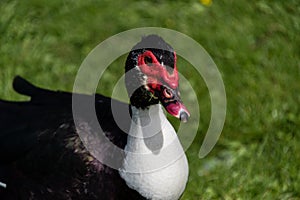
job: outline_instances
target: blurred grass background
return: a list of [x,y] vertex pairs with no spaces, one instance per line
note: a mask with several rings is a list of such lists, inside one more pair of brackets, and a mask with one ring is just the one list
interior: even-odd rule
[[[198,158],[199,146],[207,129],[210,117],[210,105],[208,92],[204,83],[196,84],[201,110],[201,125],[196,139],[187,152],[190,165],[190,176],[187,188],[182,198],[186,200],[203,199],[300,199],[300,92],[300,0],[276,1],[261,0],[253,1],[215,0],[210,5],[208,1],[187,0],[181,1],[107,1],[83,0],[79,1],[41,0],[13,1],[2,0],[0,4],[0,99],[21,100],[26,99],[13,92],[11,85],[14,75],[21,75],[37,85],[55,90],[72,91],[73,82],[81,62],[94,47],[111,35],[136,27],[151,26],[170,28],[186,34],[198,41],[210,54],[219,68],[225,84],[228,104],[226,122],[221,137],[213,151],[203,159]],[[123,71],[125,57],[115,62],[98,91],[109,96],[112,88],[111,81],[116,81]],[[198,79],[186,70],[192,84]]]

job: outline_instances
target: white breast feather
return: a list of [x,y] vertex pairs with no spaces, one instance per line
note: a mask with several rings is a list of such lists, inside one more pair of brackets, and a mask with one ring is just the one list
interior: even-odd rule
[[182,147],[178,139],[176,132],[165,116],[160,105],[154,105],[156,106],[151,106],[149,111],[145,110],[139,110],[133,107],[133,120],[130,131],[127,144],[125,148],[126,156],[122,167],[119,171],[121,176],[126,182],[129,187],[139,192],[140,194],[148,199],[152,199],[171,200],[178,199],[184,191],[188,177],[188,163]]

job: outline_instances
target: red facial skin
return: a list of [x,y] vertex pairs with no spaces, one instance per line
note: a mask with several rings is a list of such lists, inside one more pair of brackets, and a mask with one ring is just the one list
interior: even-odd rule
[[[143,54],[139,55],[138,60],[138,65],[141,71],[148,76],[148,80],[150,77],[153,78],[160,79],[165,82],[168,86],[174,89],[178,88],[178,83],[179,79],[178,74],[176,63],[176,53],[174,52],[175,61],[174,64],[173,74],[169,74],[166,68],[160,64],[154,54],[150,51],[145,51]],[[145,62],[145,58],[151,58],[152,62],[150,67]],[[152,84],[156,82],[151,81],[148,83]],[[152,86],[156,87],[156,84]]]
[[[174,53],[174,64],[173,73],[171,74],[168,72],[166,66],[161,65],[155,56],[151,51],[146,51],[142,54],[138,56],[138,66],[142,73],[144,73],[147,77],[147,88],[150,92],[154,94],[158,92],[159,94],[159,98],[161,102],[167,111],[173,116],[181,119],[182,113],[186,113],[187,117],[191,116],[188,111],[181,101],[179,96],[178,89],[179,78],[176,63],[177,60],[175,51]],[[150,59],[152,63],[147,63],[145,60]],[[183,119],[184,122],[188,119]]]

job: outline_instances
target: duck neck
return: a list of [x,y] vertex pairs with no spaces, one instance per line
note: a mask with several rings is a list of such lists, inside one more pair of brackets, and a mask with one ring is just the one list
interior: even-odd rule
[[133,106],[131,107],[132,111],[132,121],[127,143],[127,147],[130,152],[138,153],[147,154],[147,153],[156,155],[162,152],[168,144],[174,140],[178,140],[177,135],[174,129],[167,119],[160,104],[156,104],[151,106],[147,109],[140,109]]
[[188,166],[184,151],[179,141],[176,133],[174,129],[167,119],[160,104],[149,106],[149,109],[139,109],[132,106],[132,120],[127,142],[125,149],[125,158],[122,166],[119,171],[121,176],[129,187],[139,192],[140,194],[148,199],[178,199],[184,190],[187,181],[188,171]]

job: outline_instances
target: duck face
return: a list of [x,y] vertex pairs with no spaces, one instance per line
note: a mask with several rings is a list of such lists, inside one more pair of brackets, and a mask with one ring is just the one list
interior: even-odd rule
[[[186,122],[190,115],[180,98],[179,85],[179,77],[176,62],[177,60],[176,53],[169,44],[168,44],[161,38],[155,35],[151,35],[142,39],[141,42],[137,44],[129,54],[126,63],[126,73],[125,77],[127,90],[129,94],[131,103],[135,107],[144,109],[151,105],[156,104],[160,102],[171,115],[180,119],[181,121]],[[150,42],[153,45],[157,44],[157,48],[140,48],[144,46],[148,47]]]

